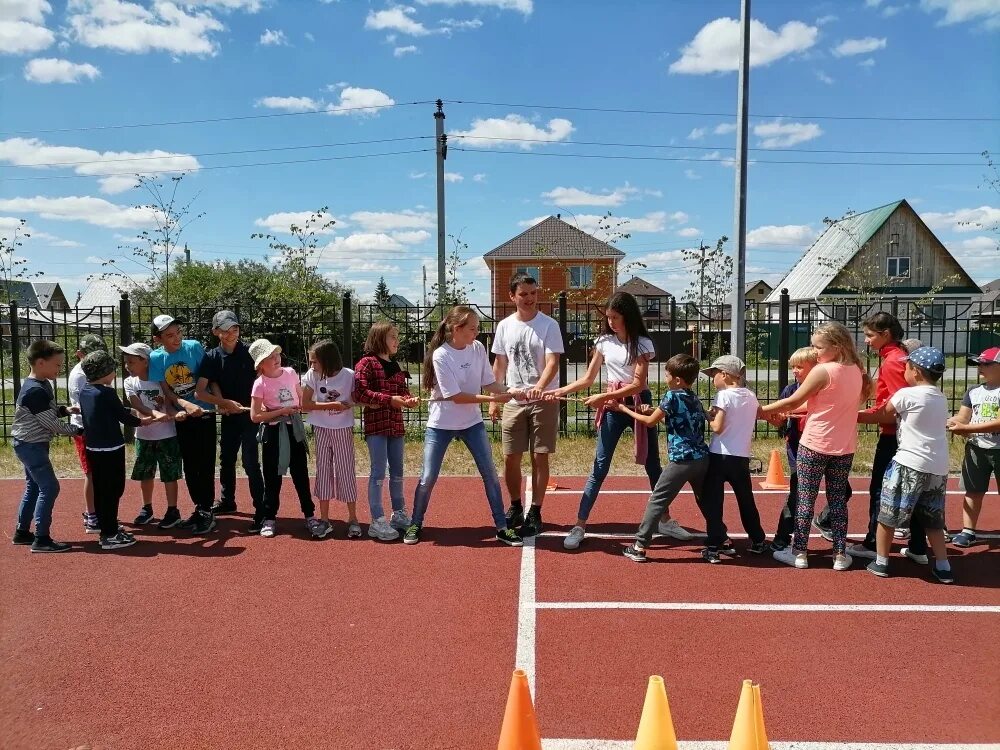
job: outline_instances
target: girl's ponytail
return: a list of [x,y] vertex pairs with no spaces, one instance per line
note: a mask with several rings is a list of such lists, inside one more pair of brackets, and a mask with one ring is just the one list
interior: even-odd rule
[[442,320],[432,337],[428,345],[423,364],[422,388],[430,391],[436,383],[436,376],[433,363],[433,354],[439,347],[450,339],[453,329],[464,325],[470,316],[476,315],[470,306],[464,305],[459,305],[452,308]]

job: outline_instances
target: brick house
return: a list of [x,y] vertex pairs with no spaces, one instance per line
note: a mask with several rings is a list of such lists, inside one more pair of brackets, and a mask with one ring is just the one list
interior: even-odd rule
[[509,305],[509,280],[517,273],[527,273],[539,281],[539,303],[557,303],[559,291],[567,291],[567,304],[581,306],[602,303],[609,298],[617,287],[618,264],[626,253],[569,224],[556,215],[549,217],[483,255],[491,275],[491,301],[494,306]]

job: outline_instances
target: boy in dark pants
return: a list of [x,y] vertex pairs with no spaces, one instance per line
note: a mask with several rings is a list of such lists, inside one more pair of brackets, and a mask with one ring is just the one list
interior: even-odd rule
[[681,354],[670,358],[665,365],[669,376],[668,391],[655,409],[644,408],[644,413],[638,413],[619,403],[611,407],[649,426],[653,426],[666,419],[667,453],[669,461],[664,467],[650,497],[634,543],[623,550],[625,556],[636,562],[645,562],[647,549],[651,542],[659,521],[685,483],[689,484],[699,502],[709,461],[704,437],[706,417],[703,407],[691,387],[698,375],[698,361],[689,355]]
[[216,407],[221,416],[220,469],[221,498],[212,509],[215,515],[236,513],[236,465],[237,453],[242,453],[242,465],[248,480],[250,494],[256,514],[263,510],[264,483],[259,459],[257,438],[258,426],[250,419],[251,390],[257,375],[247,347],[240,337],[240,324],[234,312],[225,309],[217,313],[212,319],[212,333],[220,340],[220,345],[206,353],[199,370],[195,397]]
[[154,411],[155,416],[140,418],[123,405],[116,390],[110,385],[116,377],[117,363],[107,352],[99,351],[87,355],[81,363],[89,384],[80,391],[80,406],[83,419],[88,463],[91,468],[94,486],[95,507],[100,527],[100,547],[105,550],[116,550],[135,545],[135,538],[130,534],[120,530],[118,520],[119,503],[124,492],[126,480],[126,460],[124,439],[121,428],[122,424],[136,427],[149,425],[166,416]]
[[[32,343],[26,352],[31,374],[24,380],[17,397],[11,433],[15,453],[25,470],[25,490],[19,507],[16,529],[12,540],[15,545],[31,545],[31,552],[62,552],[70,550],[70,545],[54,541],[50,535],[52,509],[60,487],[49,457],[50,439],[57,434],[79,436],[81,428],[59,421],[62,417],[79,412],[77,408],[70,409],[56,405],[50,381],[61,371],[65,350],[53,341],[40,340]],[[30,530],[32,517],[35,523],[35,533]]]

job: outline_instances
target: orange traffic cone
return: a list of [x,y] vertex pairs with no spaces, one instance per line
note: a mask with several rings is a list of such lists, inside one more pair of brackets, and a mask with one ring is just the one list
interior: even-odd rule
[[662,676],[650,676],[643,708],[637,734],[634,750],[678,750],[676,738]]
[[559,487],[556,479],[550,479],[547,483],[546,487],[546,491],[553,491],[558,489]]
[[771,451],[769,465],[766,479],[759,485],[764,489],[789,489],[789,484],[784,474],[780,451],[775,449]]
[[538,728],[527,678],[524,670],[515,670],[513,673],[497,750],[541,750],[541,740]]
[[759,686],[754,686],[750,680],[744,680],[743,685],[729,744],[727,750],[769,750],[769,745],[764,727],[762,709],[759,702]]

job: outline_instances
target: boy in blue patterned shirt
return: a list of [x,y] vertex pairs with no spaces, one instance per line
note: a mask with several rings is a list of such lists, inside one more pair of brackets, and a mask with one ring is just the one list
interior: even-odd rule
[[700,497],[708,465],[708,447],[705,442],[706,415],[703,406],[691,388],[699,374],[699,364],[691,355],[679,354],[666,361],[669,389],[655,410],[645,406],[644,413],[638,413],[621,404],[616,405],[616,409],[649,426],[653,426],[665,420],[666,424],[668,462],[664,467],[649,500],[634,543],[623,550],[625,556],[637,562],[646,562],[646,553],[659,521],[686,482],[690,485],[697,501]]

